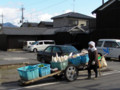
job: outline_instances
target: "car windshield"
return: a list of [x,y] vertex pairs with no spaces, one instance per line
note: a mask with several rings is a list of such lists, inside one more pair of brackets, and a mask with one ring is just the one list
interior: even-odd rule
[[30,45],[34,45],[38,43],[37,40],[36,42],[34,42]]
[[62,50],[63,52],[68,54],[72,52],[74,53],[78,53],[78,51],[75,47],[71,46],[65,46],[61,48],[63,49]]

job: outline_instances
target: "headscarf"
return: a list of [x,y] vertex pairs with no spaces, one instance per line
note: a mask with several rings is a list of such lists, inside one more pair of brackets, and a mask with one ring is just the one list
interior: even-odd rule
[[93,52],[97,50],[97,48],[95,46],[95,42],[94,41],[90,41],[88,44],[93,46],[91,49],[89,46],[88,50],[91,50]]

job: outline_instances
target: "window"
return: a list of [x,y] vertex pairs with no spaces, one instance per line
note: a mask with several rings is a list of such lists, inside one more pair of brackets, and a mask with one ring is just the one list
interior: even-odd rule
[[72,25],[78,25],[78,20],[69,20],[69,24]]
[[85,26],[83,25],[85,24],[81,24],[81,27]]
[[39,45],[42,45],[43,43],[44,42],[39,42]]
[[106,41],[104,45],[104,47],[110,47],[114,48],[118,47],[118,44],[116,42],[110,41]]
[[46,44],[54,44],[54,42],[43,42]]
[[98,41],[97,43],[97,47],[101,47],[103,42],[104,41]]
[[65,46],[67,47],[62,47],[62,51],[65,53],[69,53],[73,52],[74,53],[78,53],[78,51],[75,47],[71,46]]
[[50,53],[51,53],[52,49],[52,47],[49,47],[45,49],[45,52]]
[[59,47],[54,47],[53,49],[53,53],[61,53],[61,51]]

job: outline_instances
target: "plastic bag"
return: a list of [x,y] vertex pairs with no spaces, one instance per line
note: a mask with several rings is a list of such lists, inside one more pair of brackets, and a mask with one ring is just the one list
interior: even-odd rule
[[98,61],[99,65],[99,68],[106,67],[107,67],[107,63],[104,56],[102,56],[101,60]]

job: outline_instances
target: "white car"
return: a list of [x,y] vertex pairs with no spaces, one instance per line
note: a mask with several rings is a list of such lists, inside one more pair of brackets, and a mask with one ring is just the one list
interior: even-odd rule
[[23,50],[27,51],[29,46],[30,46],[35,42],[37,41],[24,41],[23,44]]
[[35,42],[30,46],[28,47],[28,51],[32,51],[35,52],[44,50],[45,48],[51,45],[55,45],[55,41],[53,40],[40,40]]
[[[102,55],[106,54],[104,50],[107,50],[108,49],[109,53],[106,55],[107,58],[115,58],[120,60],[120,39],[99,39],[97,43],[97,49],[98,49],[98,53]],[[103,50],[103,49],[105,49]]]

